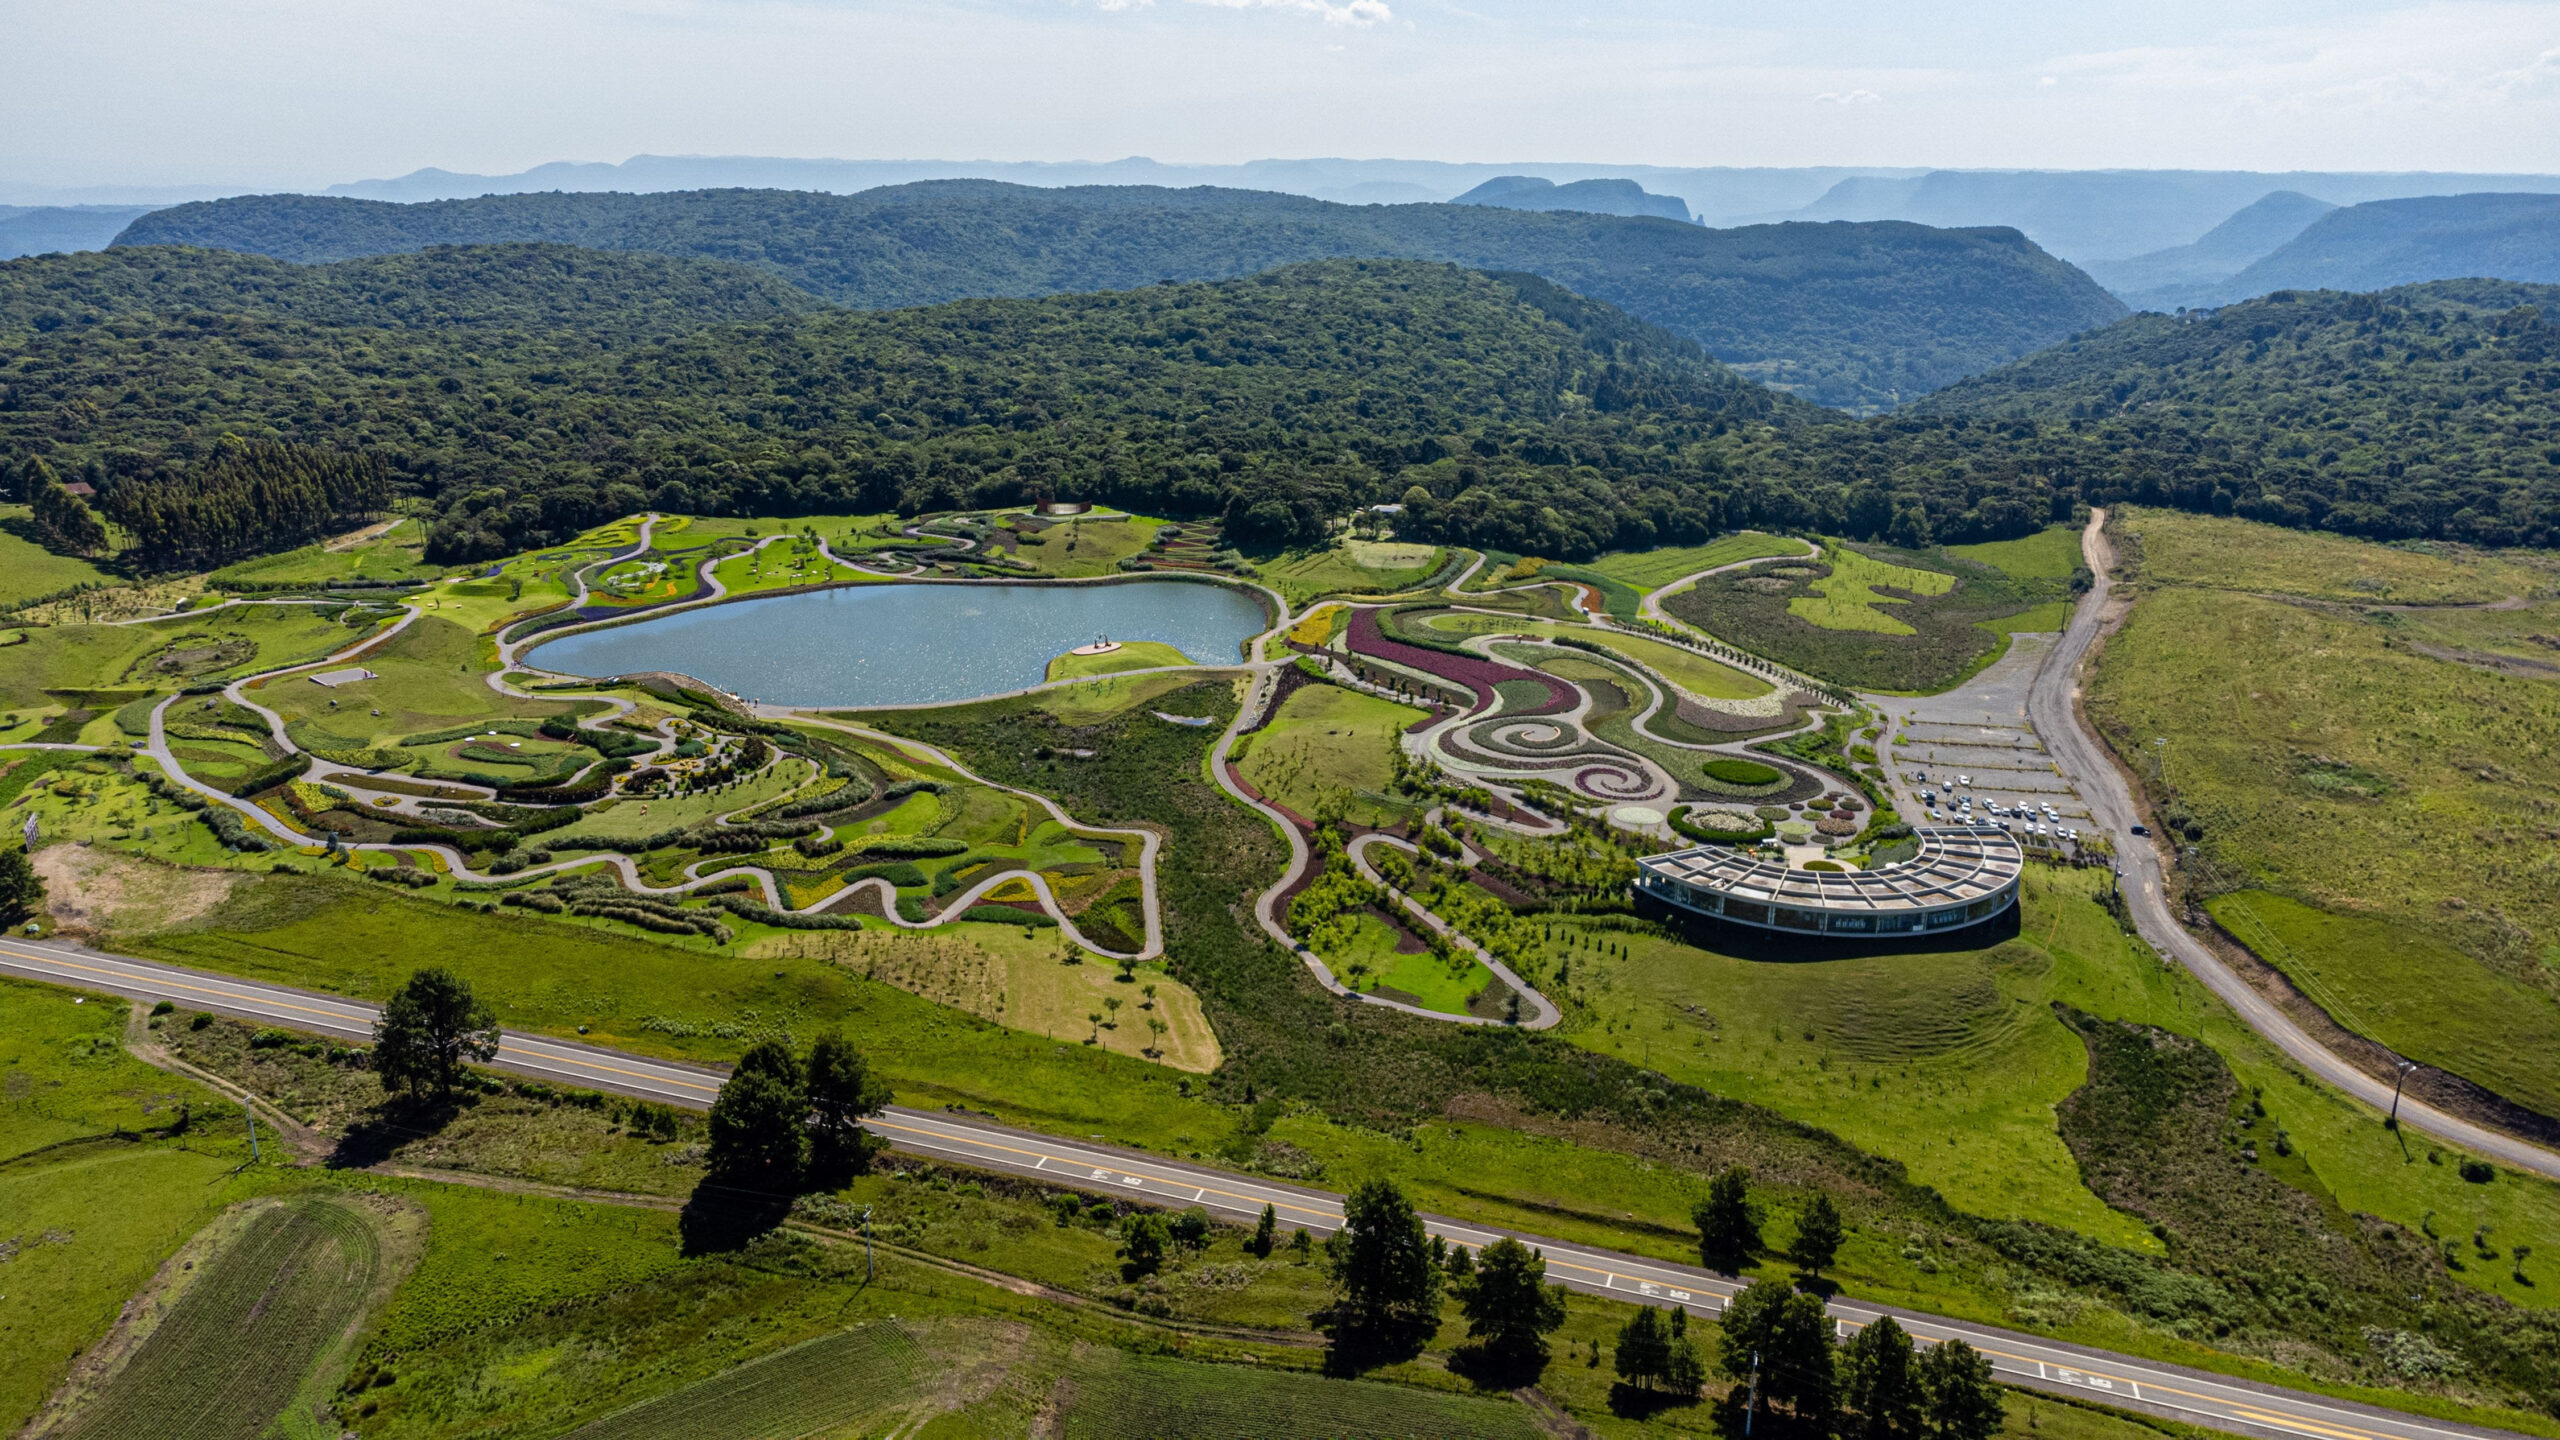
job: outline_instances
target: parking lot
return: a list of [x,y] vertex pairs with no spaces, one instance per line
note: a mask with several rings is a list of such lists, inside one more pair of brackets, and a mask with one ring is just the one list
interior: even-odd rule
[[2017,635],[2008,654],[1965,685],[1940,696],[1913,699],[1881,698],[1872,703],[1891,721],[1879,750],[1903,815],[1926,824],[1933,808],[1942,822],[1963,818],[2000,823],[2032,840],[2039,825],[2045,837],[2087,826],[2090,812],[2051,758],[2027,717],[2028,689],[2055,640],[2050,634]]

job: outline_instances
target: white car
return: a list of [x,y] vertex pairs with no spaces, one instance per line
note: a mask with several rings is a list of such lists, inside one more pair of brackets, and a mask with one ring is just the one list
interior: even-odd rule
[[1973,783],[1970,775],[1958,775],[1958,785],[1965,788],[1970,788]]
[[1943,818],[1940,812],[1934,808],[1927,810],[1928,818],[1934,822],[1942,820]]

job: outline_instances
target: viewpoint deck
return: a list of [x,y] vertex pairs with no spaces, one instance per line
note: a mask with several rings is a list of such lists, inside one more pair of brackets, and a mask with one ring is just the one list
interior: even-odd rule
[[1918,828],[1919,854],[1913,859],[1873,870],[1812,871],[1758,858],[1745,851],[1709,845],[1647,857],[1638,862],[1637,894],[1695,914],[1771,930],[1866,935],[1948,930],[1985,921],[2014,904],[2024,857],[2016,838],[1999,826],[1971,825]]

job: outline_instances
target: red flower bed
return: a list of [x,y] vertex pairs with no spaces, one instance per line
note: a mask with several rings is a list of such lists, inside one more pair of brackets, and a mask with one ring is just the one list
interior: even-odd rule
[[1471,656],[1421,648],[1386,638],[1379,627],[1376,609],[1355,610],[1348,634],[1351,651],[1427,673],[1466,687],[1475,694],[1477,710],[1491,710],[1499,700],[1494,687],[1501,682],[1527,680],[1542,684],[1549,694],[1546,702],[1522,714],[1544,715],[1572,708],[1576,694],[1569,685],[1535,671]]

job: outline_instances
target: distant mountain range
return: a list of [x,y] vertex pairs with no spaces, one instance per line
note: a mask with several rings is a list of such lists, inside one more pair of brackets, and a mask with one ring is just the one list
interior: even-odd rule
[[1624,216],[1648,216],[1684,221],[1691,218],[1686,204],[1675,196],[1646,193],[1633,179],[1589,179],[1560,185],[1537,176],[1500,176],[1455,198],[1451,203],[1537,211],[1564,210]]
[[172,207],[137,219],[117,245],[183,244],[317,262],[417,250],[433,245],[532,241],[729,260],[759,268],[835,304],[878,310],[973,297],[1024,297],[1246,275],[1288,263],[1341,256],[1418,259],[1538,275],[1695,341],[1747,375],[1819,403],[1862,412],[1881,410],[2124,315],[2125,308],[2089,279],[2007,229],[1945,230],[1898,223],[1707,228],[1646,218],[1450,205],[1349,206],[1266,192],[1140,187],[1037,188],[978,180],[898,185],[847,197],[801,191],[712,190],[650,194],[532,194],[410,204],[304,196],[250,197]]
[[32,207],[0,206],[0,260],[47,253],[89,251],[105,248],[132,220],[154,208],[146,205],[72,205]]
[[2094,262],[2083,267],[2097,280],[2136,308],[2171,310],[2206,289],[2220,284],[2275,250],[2338,207],[2329,202],[2289,190],[2272,192],[2238,211],[2194,243],[2111,262]]

